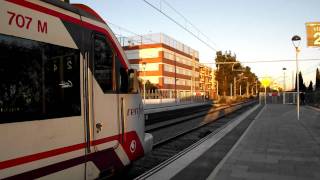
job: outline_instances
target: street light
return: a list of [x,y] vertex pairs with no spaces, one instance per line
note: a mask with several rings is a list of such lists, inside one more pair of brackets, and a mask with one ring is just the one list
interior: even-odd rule
[[285,75],[286,68],[285,67],[283,68],[282,69],[284,73],[284,77],[282,78],[284,78],[283,83],[283,104],[285,104],[285,92],[286,88]]
[[299,71],[298,60],[299,47],[300,45],[301,39],[298,35],[294,35],[296,36],[293,36],[291,40],[292,40],[293,46],[295,47],[296,53],[296,72],[297,84],[296,83],[297,90],[297,119],[299,120],[300,103],[300,98],[299,83],[299,79],[298,75]]
[[144,84],[144,102],[145,104],[146,94],[146,64],[148,63],[144,62],[143,61],[142,66],[144,72],[144,76],[143,80]]

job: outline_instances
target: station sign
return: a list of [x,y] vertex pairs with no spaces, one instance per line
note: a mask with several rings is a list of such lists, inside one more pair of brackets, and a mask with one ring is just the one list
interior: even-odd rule
[[267,77],[264,77],[261,82],[264,87],[266,87],[270,86],[271,82],[271,78]]
[[306,24],[307,40],[307,46],[310,47],[320,47],[320,22],[309,22],[307,23]]

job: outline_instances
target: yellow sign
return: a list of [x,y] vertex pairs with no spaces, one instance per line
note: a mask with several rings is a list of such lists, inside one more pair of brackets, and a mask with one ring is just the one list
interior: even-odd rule
[[271,79],[269,78],[263,78],[261,82],[264,87],[268,87],[271,83]]
[[320,22],[308,22],[310,23],[306,23],[307,40],[307,46],[310,47],[320,47]]

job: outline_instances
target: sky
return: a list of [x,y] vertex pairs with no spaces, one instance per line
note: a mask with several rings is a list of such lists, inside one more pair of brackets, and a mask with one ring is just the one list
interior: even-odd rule
[[[308,87],[310,79],[315,83],[315,72],[317,67],[320,68],[320,48],[311,48],[306,46],[306,33],[305,22],[320,22],[320,0],[270,0],[266,1],[260,0],[170,0],[163,1],[159,0],[147,0],[151,3],[183,25],[188,27],[191,31],[198,34],[196,30],[180,16],[171,9],[165,2],[167,2],[191,22],[198,29],[210,39],[210,40],[200,34],[200,38],[208,42],[215,50],[230,51],[235,54],[240,62],[248,62],[266,60],[286,60],[290,59],[295,60],[295,50],[291,41],[292,35],[299,35],[302,39],[300,47],[299,59],[319,59],[319,61],[299,61],[299,65],[303,75],[304,81]],[[200,62],[206,63],[210,63],[214,62],[216,52],[205,45],[161,14],[149,6],[142,0],[71,0],[71,3],[82,3],[88,5],[101,15],[103,19],[116,25],[109,25],[114,32],[126,36],[134,36],[116,26],[120,26],[137,34],[145,34],[162,32],[191,47],[199,51],[200,57]],[[294,61],[290,62],[264,63],[243,63],[243,65],[251,67],[252,71],[259,77],[269,76],[280,84],[283,84],[284,74],[282,68],[286,67],[286,87],[292,88],[292,74],[295,73],[296,65]]]

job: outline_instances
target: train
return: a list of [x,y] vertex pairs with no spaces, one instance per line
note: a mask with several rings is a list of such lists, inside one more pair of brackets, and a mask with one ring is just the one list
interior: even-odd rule
[[72,4],[58,0],[1,0],[0,5],[0,128],[0,179],[92,179],[111,176],[152,150],[153,136],[145,132],[143,104],[136,70],[132,69],[121,46],[112,31],[104,20],[91,8],[82,4]]

